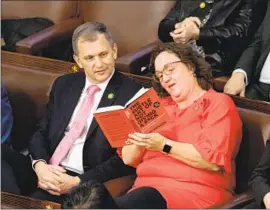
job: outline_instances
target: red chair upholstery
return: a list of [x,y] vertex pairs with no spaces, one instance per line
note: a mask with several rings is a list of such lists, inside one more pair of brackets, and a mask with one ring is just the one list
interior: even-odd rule
[[[43,1],[30,1],[24,0],[20,1],[1,1],[2,11],[1,19],[17,19],[37,17],[46,18],[51,20],[56,24],[44,30],[30,36],[16,43],[16,52],[34,55],[41,52],[45,48],[70,37],[73,31],[81,22],[76,18],[78,15],[78,1],[55,1],[51,0]],[[66,29],[63,31],[62,26]],[[60,24],[62,27],[58,28]]]

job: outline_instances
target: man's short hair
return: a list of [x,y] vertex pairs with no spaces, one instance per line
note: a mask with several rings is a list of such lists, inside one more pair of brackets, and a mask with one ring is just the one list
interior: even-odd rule
[[114,200],[108,191],[103,184],[95,181],[89,181],[81,184],[71,189],[65,196],[62,206],[63,209],[116,209],[118,208]]
[[72,40],[72,45],[74,53],[75,54],[77,55],[78,53],[78,41],[79,39],[83,39],[85,41],[96,41],[97,39],[97,34],[103,34],[111,45],[112,47],[114,43],[114,42],[111,34],[107,28],[103,23],[95,22],[87,22],[77,27],[73,33]]

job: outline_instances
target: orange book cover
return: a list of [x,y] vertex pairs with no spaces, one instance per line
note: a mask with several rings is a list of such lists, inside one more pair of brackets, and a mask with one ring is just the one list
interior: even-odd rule
[[148,133],[154,132],[155,130],[165,124],[168,120],[168,116],[164,106],[160,101],[159,97],[153,88],[149,89],[142,88],[134,97],[127,102],[125,106],[114,106],[101,108],[97,110],[94,116],[107,139],[112,147],[116,148],[124,146],[126,141],[128,138],[128,134],[133,132]]

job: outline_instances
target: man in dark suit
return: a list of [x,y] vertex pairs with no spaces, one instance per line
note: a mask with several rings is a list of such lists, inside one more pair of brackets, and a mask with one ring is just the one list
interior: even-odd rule
[[252,99],[259,100],[270,101],[270,26],[269,22],[270,18],[270,4],[268,0],[268,5],[266,14],[263,22],[257,32],[252,43],[249,45],[242,55],[236,66],[236,68],[231,77],[225,86],[224,91],[226,93],[235,95],[240,94],[240,96],[245,97]]
[[247,208],[265,208],[269,209],[270,207],[270,156],[270,139],[266,142],[266,147],[264,152],[259,163],[254,170],[251,178],[249,183],[252,189],[253,194],[255,201],[248,205]]
[[[32,196],[37,198],[61,202],[62,195],[79,184],[89,180],[96,180],[100,182],[104,182],[111,179],[135,173],[134,169],[125,165],[116,152],[109,144],[93,116],[93,114],[98,107],[104,107],[114,105],[124,105],[141,87],[135,82],[119,73],[114,69],[114,65],[117,54],[117,47],[105,25],[98,23],[85,23],[77,28],[74,32],[72,38],[74,54],[74,59],[78,65],[84,72],[65,75],[57,78],[52,87],[46,115],[40,125],[38,130],[33,136],[30,142],[29,149],[32,160],[32,166],[34,170],[29,170],[29,165],[25,166],[28,170],[15,171],[19,187],[22,193],[25,187],[29,187],[29,182],[33,183],[33,179],[27,183],[19,180],[21,176],[27,176],[35,171],[35,178],[34,182],[38,184],[39,189],[34,192]],[[4,151],[1,159],[5,161],[15,169],[20,162],[18,155],[11,155],[11,152]]]

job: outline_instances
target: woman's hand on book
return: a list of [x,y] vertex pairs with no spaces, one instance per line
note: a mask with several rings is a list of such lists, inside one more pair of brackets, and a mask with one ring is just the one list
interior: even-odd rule
[[158,133],[150,133],[146,134],[140,133],[131,133],[133,134],[129,134],[129,137],[128,142],[129,142],[138,146],[146,148],[147,150],[156,151],[162,151],[166,138]]

